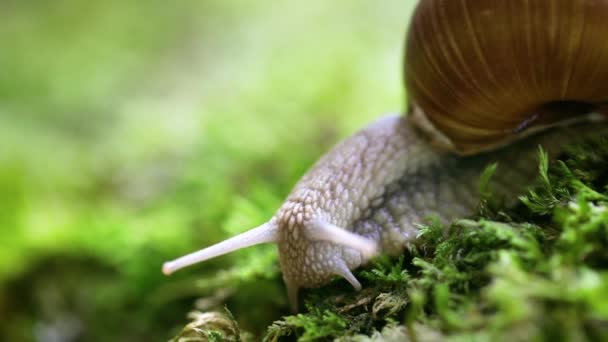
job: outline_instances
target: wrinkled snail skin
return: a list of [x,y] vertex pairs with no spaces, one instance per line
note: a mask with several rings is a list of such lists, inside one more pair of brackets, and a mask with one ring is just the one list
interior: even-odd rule
[[[490,163],[499,163],[492,180],[493,195],[513,201],[535,178],[538,168],[538,146],[542,146],[551,158],[556,157],[565,145],[587,138],[591,135],[608,132],[608,126],[586,123],[555,128],[510,145],[506,148],[473,156],[461,157],[429,145],[427,138],[406,116],[388,116],[375,122],[339,144],[321,159],[298,183],[277,214],[280,238],[278,242],[281,266],[292,306],[297,304],[297,289],[301,287],[319,287],[337,275],[343,277],[357,289],[361,287],[350,271],[365,263],[367,258],[358,250],[338,244],[309,238],[308,233],[315,221],[329,222],[375,242],[380,253],[400,254],[406,246],[414,241],[420,224],[427,222],[427,217],[437,217],[446,224],[455,218],[472,214],[479,203],[479,176]],[[596,116],[589,116],[594,121],[600,119]]]
[[357,290],[362,286],[351,271],[364,264],[377,253],[398,254],[415,241],[419,227],[429,217],[437,217],[446,224],[458,217],[472,215],[479,202],[479,176],[490,163],[499,163],[491,181],[493,195],[512,202],[536,178],[539,145],[554,159],[565,145],[587,138],[591,135],[608,133],[608,19],[608,0],[489,1],[485,0],[421,0],[416,9],[408,32],[404,80],[408,89],[409,107],[406,115],[384,116],[338,144],[317,162],[300,180],[273,217],[261,226],[196,252],[166,263],[162,271],[168,274],[189,265],[259,243],[277,243],[283,276],[292,308],[297,308],[298,289],[322,286],[337,276],[344,278]]

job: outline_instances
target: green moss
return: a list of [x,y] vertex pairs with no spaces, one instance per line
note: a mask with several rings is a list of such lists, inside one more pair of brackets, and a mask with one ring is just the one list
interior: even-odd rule
[[229,310],[225,309],[224,312],[210,312],[206,313],[198,312],[193,312],[188,315],[194,320],[189,324],[175,337],[170,341],[175,342],[234,342],[250,339],[249,335],[240,331],[239,326]]

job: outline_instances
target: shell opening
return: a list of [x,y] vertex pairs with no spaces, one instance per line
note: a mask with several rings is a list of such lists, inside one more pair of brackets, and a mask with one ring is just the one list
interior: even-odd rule
[[542,104],[532,111],[526,119],[519,124],[513,131],[515,133],[521,133],[534,126],[546,127],[550,127],[554,125],[559,125],[560,122],[567,123],[577,119],[584,120],[585,115],[593,113],[598,109],[598,105],[586,102],[573,100],[560,100],[556,101],[552,101]]
[[572,114],[576,115],[580,114],[581,115],[593,112],[597,108],[596,104],[579,101],[571,100],[566,100],[564,101],[555,101],[549,102],[540,106],[541,112],[553,113],[555,114],[572,115]]

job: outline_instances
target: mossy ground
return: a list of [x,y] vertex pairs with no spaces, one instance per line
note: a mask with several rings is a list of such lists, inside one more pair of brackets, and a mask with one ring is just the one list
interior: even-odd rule
[[345,281],[337,280],[328,286],[305,292],[304,299],[306,310],[301,314],[285,316],[268,327],[264,335],[266,341],[297,340],[301,341],[336,340],[372,341],[436,341],[441,340],[464,341],[555,341],[599,341],[608,339],[608,138],[601,137],[570,148],[551,166],[541,149],[539,156],[539,173],[537,184],[527,193],[521,195],[520,204],[512,208],[501,208],[492,194],[491,172],[496,165],[490,166],[479,188],[485,193],[476,216],[457,220],[448,227],[431,220],[422,227],[415,243],[401,256],[393,258],[381,257],[370,266],[356,272],[365,289],[354,293]]
[[[376,332],[398,339],[412,327],[415,334],[435,337],[527,333],[563,332],[602,334],[605,320],[602,238],[605,183],[603,143],[573,154],[568,165],[578,183],[554,164],[551,187],[540,188],[521,208],[500,210],[488,203],[483,206],[484,221],[464,221],[450,228],[430,224],[423,232],[419,245],[400,258],[384,260],[357,273],[366,289],[356,295],[343,281],[304,295],[304,301],[319,300],[319,308],[301,316],[290,316],[273,246],[261,246],[222,257],[167,278],[160,273],[162,262],[241,232],[268,219],[303,172],[333,144],[382,114],[403,108],[401,64],[404,32],[415,0],[357,1],[189,1],[89,0],[27,1],[7,0],[0,3],[0,311],[0,341],[26,341],[49,339],[100,341],[137,341],[166,340],[178,334],[186,323],[188,310],[230,310],[238,322],[238,329],[255,337],[284,335],[289,339]],[[493,250],[471,252],[476,242]],[[228,334],[210,333],[216,340]],[[226,331],[235,329],[231,320]]]

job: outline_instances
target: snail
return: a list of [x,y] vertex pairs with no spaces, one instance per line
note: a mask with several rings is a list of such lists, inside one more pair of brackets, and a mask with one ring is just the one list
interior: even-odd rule
[[280,263],[290,303],[297,307],[298,289],[322,286],[335,277],[343,277],[357,290],[362,286],[352,272],[378,253],[396,254],[415,241],[419,225],[431,214],[444,222],[473,213],[479,201],[478,178],[488,164],[498,162],[498,167],[492,179],[496,195],[507,198],[523,190],[536,173],[537,146],[541,145],[551,157],[558,154],[563,145],[602,130],[608,110],[608,0],[522,0],[500,1],[472,0],[422,0],[417,3],[407,34],[404,61],[404,81],[409,100],[405,115],[391,115],[377,120],[337,145],[324,156],[301,178],[273,217],[267,222],[246,232],[163,265],[163,273],[169,274],[186,266],[256,244],[273,243],[278,245]]

